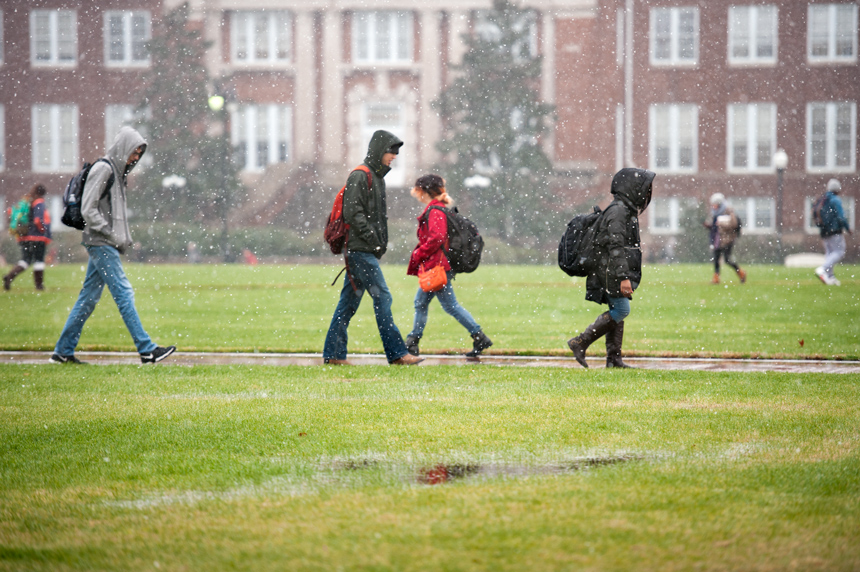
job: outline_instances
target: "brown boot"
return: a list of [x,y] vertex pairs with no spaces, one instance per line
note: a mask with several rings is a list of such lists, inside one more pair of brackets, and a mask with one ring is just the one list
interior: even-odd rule
[[417,365],[425,359],[408,353],[391,363],[391,365]]
[[606,368],[634,368],[626,364],[622,361],[621,353],[623,340],[624,322],[616,323],[612,321],[613,326],[607,334],[605,339],[606,349]]
[[715,273],[711,281],[712,284],[719,284],[720,282],[720,277],[718,273]]
[[20,274],[26,270],[26,266],[22,267],[20,264],[16,264],[10,271],[8,274],[3,277],[3,286],[4,290],[10,290],[12,281]]
[[743,269],[739,268],[738,267],[737,274],[742,285],[743,284],[744,284],[746,280],[746,273]]
[[587,327],[584,332],[568,341],[568,346],[573,353],[575,358],[584,368],[588,368],[585,358],[585,354],[588,347],[594,342],[608,332],[614,323],[610,316],[609,312],[603,312],[595,321],[595,322]]
[[36,290],[44,290],[44,270],[34,270],[34,281]]

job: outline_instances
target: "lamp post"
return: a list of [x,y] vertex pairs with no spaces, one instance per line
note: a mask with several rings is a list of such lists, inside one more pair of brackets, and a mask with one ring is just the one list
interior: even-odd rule
[[788,157],[786,153],[783,149],[778,149],[774,155],[774,164],[777,174],[777,239],[780,259],[783,259],[783,191],[783,185],[784,173],[788,164]]
[[220,145],[222,152],[220,163],[221,179],[221,187],[218,199],[218,208],[222,223],[220,247],[223,260],[228,263],[233,261],[233,257],[229,247],[228,232],[228,216],[229,206],[228,199],[226,165],[230,159],[229,148],[229,135],[227,131],[227,114],[236,104],[232,102],[228,102],[224,95],[217,92],[208,98],[208,107],[217,114],[219,131],[216,135],[221,138]]

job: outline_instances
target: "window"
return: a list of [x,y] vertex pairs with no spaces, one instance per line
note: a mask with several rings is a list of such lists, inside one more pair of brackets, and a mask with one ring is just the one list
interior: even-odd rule
[[[364,104],[362,108],[362,140],[366,146],[375,131],[383,129],[392,133],[402,138],[401,134],[405,131],[406,118],[403,104],[394,102],[377,102]],[[392,187],[398,187],[406,185],[406,153],[401,152],[391,165],[392,169],[386,176],[386,184]]]
[[695,172],[697,168],[698,124],[698,110],[695,105],[681,104],[651,105],[649,116],[649,152],[651,169],[666,172],[679,172],[686,173]]
[[76,105],[61,105],[37,104],[32,107],[32,146],[33,154],[32,158],[33,172],[72,172],[79,167],[78,140],[78,109]]
[[776,146],[776,104],[760,103],[758,104],[731,104],[728,108],[728,170],[738,172],[765,172],[769,173],[773,171],[773,156]]
[[808,7],[808,58],[810,62],[857,62],[858,22],[857,4],[813,4]]
[[776,206],[774,198],[764,197],[752,197],[733,200],[729,201],[734,207],[736,213],[741,219],[743,232],[750,234],[763,234],[774,233],[776,230]]
[[0,10],[0,65],[2,65],[4,61],[4,37],[3,28],[4,30],[3,21],[3,12],[4,11]]
[[698,7],[675,7],[673,8],[655,8],[651,9],[650,26],[650,57],[652,65],[695,65],[698,60],[699,26],[699,18]]
[[503,42],[502,32],[498,24],[490,18],[492,12],[488,10],[477,10],[475,14],[475,32],[482,40],[497,45],[500,52],[512,54],[514,60],[519,62],[536,57],[538,52],[537,14],[531,10],[522,10],[513,15],[511,25],[512,31],[519,36],[509,45]]
[[778,22],[778,11],[776,6],[770,5],[760,6],[733,6],[729,8],[728,57],[730,64],[769,64],[776,63],[777,57]]
[[243,105],[231,115],[232,142],[234,146],[236,159],[241,168],[248,171],[263,171],[267,165],[282,162],[289,162],[292,152],[292,107],[274,104],[261,104],[259,105]]
[[292,26],[292,21],[290,13],[286,11],[238,11],[231,14],[231,55],[233,63],[251,64],[256,63],[286,63],[291,60]]
[[680,217],[681,207],[679,199],[675,197],[663,198],[657,197],[648,208],[649,216],[649,231],[653,234],[676,234],[680,232]]
[[856,152],[856,102],[814,102],[807,105],[807,170],[813,172],[854,172]]
[[[151,115],[149,110],[142,111],[130,104],[115,104],[106,106],[105,113],[105,149],[107,149],[112,145],[119,130],[124,126],[130,126],[137,130],[147,140],[149,135],[146,121]],[[140,167],[151,165],[153,161],[152,153],[145,153],[140,162]]]
[[411,63],[412,58],[413,28],[412,14],[408,12],[378,11],[361,11],[353,13],[352,28],[352,53],[353,61],[357,63]]
[[33,10],[30,14],[30,35],[31,61],[34,66],[72,66],[76,63],[77,55],[77,32],[75,11],[70,10]]
[[[812,214],[812,206],[819,197],[807,197],[804,204],[805,222],[804,229],[807,234],[819,234],[819,228],[814,224]],[[841,194],[839,195],[842,202],[844,213],[852,230],[856,228],[855,223],[855,199],[852,197],[847,197]]]
[[147,47],[147,43],[151,37],[150,13],[146,11],[107,11],[105,15],[104,34],[105,60],[108,66],[144,66],[150,64],[150,59]]

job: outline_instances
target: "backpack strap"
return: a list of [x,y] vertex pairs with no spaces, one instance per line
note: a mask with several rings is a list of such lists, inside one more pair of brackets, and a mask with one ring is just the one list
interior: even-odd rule
[[[96,163],[101,162],[106,162],[111,169],[111,174],[108,180],[104,190],[100,196],[100,200],[107,195],[110,202],[110,197],[109,192],[111,188],[115,181],[115,174],[113,170],[113,166],[111,162],[106,158],[102,157],[97,160]],[[83,194],[83,189],[81,191]]]

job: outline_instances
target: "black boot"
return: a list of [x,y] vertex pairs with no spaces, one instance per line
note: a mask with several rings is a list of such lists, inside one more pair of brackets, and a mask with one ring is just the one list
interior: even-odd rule
[[584,332],[568,341],[568,346],[574,354],[575,359],[584,367],[588,368],[585,358],[585,354],[587,349],[590,345],[608,332],[614,323],[608,312],[603,312],[595,321],[595,322],[587,327]]
[[611,329],[607,332],[605,340],[606,348],[606,368],[633,368],[622,361],[621,353],[623,340],[624,321],[616,324],[613,320]]
[[464,354],[468,357],[474,358],[479,356],[482,351],[492,346],[493,342],[481,331],[471,335],[473,342],[473,350]]
[[3,277],[3,284],[4,290],[10,290],[12,281],[20,274],[26,270],[26,267],[22,267],[20,264],[16,264],[10,271],[8,274]]
[[44,290],[44,270],[34,270],[34,281],[36,290]]
[[416,356],[420,355],[419,350],[419,345],[420,337],[415,337],[410,335],[406,338],[405,342],[408,353],[412,355]]

